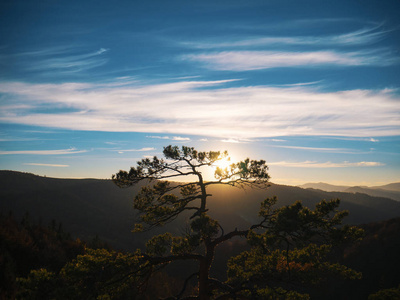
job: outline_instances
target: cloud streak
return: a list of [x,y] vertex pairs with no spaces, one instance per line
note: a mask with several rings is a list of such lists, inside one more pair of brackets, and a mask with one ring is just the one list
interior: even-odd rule
[[101,48],[98,50],[84,53],[81,49],[67,46],[65,47],[54,47],[46,49],[42,49],[34,51],[30,51],[5,55],[0,55],[0,63],[7,65],[10,61],[14,62],[13,67],[17,66],[26,71],[33,72],[39,72],[43,75],[43,72],[64,73],[75,73],[87,70],[104,65],[109,61],[105,56],[105,53],[109,51],[109,49]]
[[23,165],[37,166],[50,167],[61,167],[61,168],[65,167],[69,167],[69,165],[54,164],[50,164],[36,163],[24,163]]
[[115,151],[122,154],[122,153],[129,152],[143,152],[152,151],[156,149],[152,147],[146,147],[148,148],[135,149],[119,150],[113,150],[111,151]]
[[356,162],[349,162],[347,161],[339,163],[335,163],[329,162],[319,163],[315,161],[293,162],[281,161],[279,162],[271,162],[267,164],[270,166],[293,167],[298,168],[339,168],[362,167],[377,167],[384,166],[385,164],[378,162],[370,162],[366,161]]
[[391,56],[388,51],[384,50],[380,51],[368,51],[340,52],[339,51],[318,51],[298,52],[276,51],[228,51],[208,53],[184,55],[182,59],[200,63],[209,69],[229,71],[245,71],[287,67],[304,67],[329,66],[363,66],[368,65],[383,66],[387,66],[398,62],[398,59]]
[[32,64],[28,69],[36,71],[50,70],[54,70],[64,72],[70,72],[72,73],[94,68],[105,64],[108,60],[103,57],[98,57],[109,50],[101,48],[94,52],[84,54],[70,55],[65,56],[56,58],[48,58],[42,59],[37,62]]
[[271,146],[274,147],[290,149],[302,150],[319,152],[338,153],[360,153],[360,151],[352,150],[354,149],[338,148],[328,148],[316,147],[312,147],[292,146],[282,146],[275,145]]
[[225,42],[217,41],[187,42],[182,42],[181,44],[192,48],[203,49],[228,48],[254,47],[267,46],[289,46],[293,45],[296,46],[300,45],[305,46],[355,46],[371,44],[375,43],[383,39],[390,30],[381,30],[382,25],[379,25],[371,27],[365,27],[358,30],[345,33],[327,36],[260,36],[251,38],[237,39]]
[[83,153],[88,152],[85,150],[78,150],[74,148],[70,148],[72,149],[51,150],[32,150],[12,151],[0,151],[0,155],[49,155],[65,155]]
[[190,141],[190,138],[188,137],[172,136],[174,137],[164,136],[146,136],[147,138],[158,139],[168,140],[179,141]]
[[[279,87],[259,86],[225,87],[226,81],[182,81],[165,84],[144,85],[134,84],[112,86],[108,85],[81,83],[49,84],[30,84],[19,82],[0,82],[0,91],[3,95],[0,107],[0,122],[79,130],[161,133],[177,135],[155,136],[147,136],[151,138],[168,139],[178,141],[188,141],[187,135],[197,135],[223,138],[246,139],[292,135],[322,136],[372,137],[398,135],[400,130],[399,105],[400,97],[392,90],[352,90],[332,92],[321,92],[314,86],[291,86]],[[47,113],[38,113],[36,107],[46,106],[52,109]]]

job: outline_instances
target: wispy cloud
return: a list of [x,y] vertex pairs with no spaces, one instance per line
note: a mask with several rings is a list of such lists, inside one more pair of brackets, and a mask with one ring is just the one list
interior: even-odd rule
[[168,140],[179,141],[190,141],[190,138],[189,137],[173,136],[174,137],[166,136],[146,136],[147,138],[160,139]]
[[63,72],[79,72],[85,70],[94,68],[105,64],[108,60],[101,55],[109,50],[108,49],[102,48],[98,50],[90,53],[71,55],[66,55],[61,57],[51,58],[47,58],[40,60],[36,63],[32,64],[28,69],[35,70],[55,70]]
[[183,55],[182,59],[201,63],[206,67],[214,70],[241,71],[256,70],[283,67],[301,67],[330,66],[359,66],[370,65],[385,66],[397,63],[399,59],[391,56],[386,49],[381,51],[361,51],[349,52],[327,51],[292,52],[278,51],[228,51],[208,53]]
[[49,48],[10,54],[0,56],[0,62],[7,65],[8,61],[16,61],[13,67],[19,67],[27,71],[31,71],[48,72],[71,73],[79,72],[97,67],[106,64],[109,60],[105,57],[105,53],[109,51],[109,49],[101,48],[95,51],[88,52],[81,49],[68,46],[63,47],[53,47]]
[[105,144],[112,145],[118,145],[121,143],[117,142],[104,142]]
[[[228,87],[224,84],[230,80],[220,81],[182,81],[165,84],[117,86],[83,83],[49,84],[30,84],[19,82],[0,82],[0,92],[3,96],[0,106],[0,121],[5,123],[24,124],[63,129],[132,132],[163,133],[167,135],[148,135],[147,138],[181,141],[189,141],[188,135],[236,139],[271,138],[292,135],[306,135],[360,137],[366,138],[396,135],[400,132],[399,105],[400,99],[396,91],[388,89],[378,90],[351,90],[332,92],[322,92],[315,86],[287,86],[281,87],[257,86]],[[51,108],[48,113],[38,113],[36,107],[45,106]]]
[[171,140],[178,141],[190,141],[190,138],[186,137],[175,136],[171,138],[173,139]]
[[231,139],[222,139],[221,142],[228,143],[244,143],[247,141],[243,141],[238,139],[229,138]]
[[359,151],[353,150],[354,149],[339,148],[329,148],[317,147],[313,147],[293,146],[281,146],[273,145],[272,147],[284,148],[291,149],[303,150],[310,151],[321,152],[340,153],[359,153]]
[[356,162],[352,162],[344,161],[346,162],[336,163],[328,162],[320,163],[315,161],[293,162],[282,161],[278,162],[272,162],[268,163],[268,165],[273,166],[292,167],[301,168],[336,168],[359,167],[377,167],[384,166],[385,164],[378,162],[370,162],[366,161]]
[[221,142],[228,143],[240,143],[240,141],[235,139],[224,139],[222,140],[221,141]]
[[[378,46],[376,44],[396,29],[383,29],[383,23],[373,25],[369,24],[357,30],[327,35],[299,35],[278,36],[274,35],[254,36],[250,38],[246,36],[216,38],[212,40],[206,40],[186,42],[180,42],[184,46],[196,49],[196,53],[186,54],[179,56],[182,60],[199,63],[208,69],[230,71],[244,71],[286,67],[299,67],[338,66],[342,67],[351,66],[387,66],[399,63],[400,60],[391,49]],[[342,23],[344,20],[333,19],[329,20],[317,20],[321,23],[329,22]],[[312,23],[317,22],[316,20],[302,20],[300,24]],[[204,52],[198,52],[200,48]]]
[[45,57],[61,55],[67,55],[73,52],[77,51],[77,48],[70,45],[66,45],[64,46],[55,46],[42,48],[35,50],[27,51],[23,52],[15,53],[13,55],[21,58],[30,57],[28,58],[37,57]]
[[16,155],[20,154],[31,155],[58,155],[75,154],[87,152],[87,150],[78,150],[74,148],[69,148],[71,149],[51,150],[31,150],[11,151],[0,151],[0,155]]
[[171,138],[167,136],[146,136],[147,138],[158,139],[163,139],[167,140]]
[[375,43],[383,39],[391,30],[382,30],[382,24],[375,26],[364,27],[358,30],[340,34],[324,36],[259,36],[251,38],[242,38],[221,42],[221,39],[217,40],[201,41],[187,42],[183,42],[180,44],[193,48],[204,49],[227,48],[255,47],[264,46],[285,46],[292,45],[315,46],[353,46],[371,44]]
[[48,167],[69,167],[69,165],[55,164],[51,164],[35,163],[24,163],[23,165],[39,166]]
[[145,147],[147,148],[133,149],[117,150],[112,150],[110,151],[115,151],[121,154],[127,152],[143,152],[152,151],[156,149],[152,147]]
[[376,143],[380,142],[380,140],[372,137],[326,137],[324,138],[331,139],[348,140],[358,141],[369,142]]
[[285,142],[288,140],[280,139],[272,138],[270,139],[264,139],[264,141],[269,142]]
[[22,138],[13,137],[9,138],[0,138],[0,142],[17,142],[32,141],[39,140],[36,138]]

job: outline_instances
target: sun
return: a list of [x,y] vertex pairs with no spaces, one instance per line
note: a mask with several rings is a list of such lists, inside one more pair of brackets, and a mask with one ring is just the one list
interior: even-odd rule
[[230,166],[233,162],[232,163],[232,158],[230,157],[227,157],[223,158],[219,160],[214,163],[214,165],[217,169],[217,167],[223,170],[225,170],[225,169],[230,167]]

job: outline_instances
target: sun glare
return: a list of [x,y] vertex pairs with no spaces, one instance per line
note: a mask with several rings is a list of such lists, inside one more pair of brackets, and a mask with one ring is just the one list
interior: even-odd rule
[[219,167],[219,168],[224,170],[224,169],[229,167],[233,162],[231,157],[227,157],[225,158],[224,158],[215,162],[215,167]]

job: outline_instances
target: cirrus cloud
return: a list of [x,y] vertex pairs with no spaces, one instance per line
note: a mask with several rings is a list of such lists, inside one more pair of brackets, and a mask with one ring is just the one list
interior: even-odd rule
[[[399,135],[400,121],[398,117],[400,110],[399,104],[400,99],[394,90],[387,89],[377,90],[350,90],[331,92],[322,92],[314,86],[286,86],[282,87],[258,86],[228,87],[223,85],[233,80],[220,81],[181,81],[165,84],[143,85],[132,83],[124,85],[109,85],[82,83],[48,84],[31,84],[20,82],[0,82],[0,91],[3,95],[0,107],[0,122],[77,130],[164,133],[175,134],[171,136],[149,136],[147,137],[185,141],[189,140],[183,135],[195,135],[236,139],[246,139],[292,135],[306,135],[362,137]],[[48,107],[47,112],[40,112],[39,107]]]
[[282,51],[228,51],[208,53],[183,55],[181,59],[202,63],[205,67],[216,70],[235,71],[244,71],[265,69],[287,67],[312,67],[324,65],[327,66],[358,66],[371,65],[386,66],[398,62],[398,58],[391,57],[388,51],[385,50],[373,51],[340,52],[331,50],[329,51],[288,52]]
[[0,155],[18,155],[22,154],[23,155],[62,155],[73,154],[84,153],[88,151],[86,150],[78,150],[74,148],[69,148],[71,149],[51,150],[30,150],[10,151],[0,151]]
[[156,149],[152,147],[146,147],[144,148],[137,149],[133,149],[117,150],[112,150],[110,151],[115,151],[119,153],[132,152],[143,152],[152,151]]
[[50,167],[60,167],[64,168],[65,167],[69,167],[69,165],[56,164],[52,164],[36,163],[24,163],[23,165],[37,166]]
[[319,36],[259,36],[248,38],[246,35],[245,37],[227,40],[227,37],[210,40],[185,42],[181,42],[182,45],[193,48],[202,49],[225,48],[232,48],[268,46],[288,46],[292,45],[315,46],[353,46],[371,44],[375,43],[383,39],[389,32],[393,31],[393,29],[385,30],[382,29],[383,24],[378,24],[375,26],[368,26],[357,30],[335,35]]
[[384,166],[385,164],[378,162],[370,162],[366,161],[356,162],[349,162],[347,161],[339,163],[328,162],[320,163],[315,161],[293,162],[281,161],[279,162],[273,162],[268,163],[268,165],[273,166],[292,167],[301,168],[336,168],[359,167],[377,167]]

